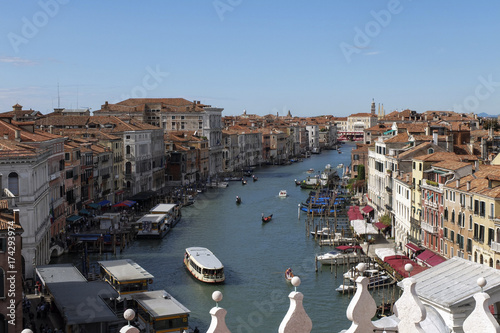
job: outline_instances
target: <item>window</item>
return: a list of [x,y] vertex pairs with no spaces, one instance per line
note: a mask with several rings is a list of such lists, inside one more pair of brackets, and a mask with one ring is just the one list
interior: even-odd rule
[[128,156],[131,152],[131,148],[128,144],[126,147],[126,153]]
[[472,215],[470,215],[469,218],[469,229],[467,230],[472,230],[473,226],[473,222]]
[[354,154],[353,156],[353,160],[359,160],[359,155],[358,154]]
[[494,239],[494,229],[490,228],[488,228],[488,245],[491,246],[491,243]]
[[494,203],[490,203],[490,215],[491,217],[495,217],[494,208]]
[[479,230],[479,240],[480,242],[484,242],[485,232],[485,227],[482,225],[480,225]]
[[5,298],[5,284],[6,286],[5,274],[3,268],[0,267],[0,298]]
[[450,233],[450,238],[449,238],[451,242],[454,242],[455,240],[455,234],[453,230],[451,230]]
[[176,116],[171,116],[171,119],[174,120],[176,119]]
[[6,237],[0,237],[0,253],[6,251],[7,239]]
[[413,162],[413,168],[415,171],[416,167],[415,169],[416,164],[417,163]]
[[130,139],[132,137],[130,135],[126,135],[126,139]]
[[480,207],[479,214],[481,217],[485,217],[485,203],[484,201],[480,201]]
[[18,174],[14,172],[13,172],[8,175],[8,188],[11,193],[16,196],[19,196],[19,185]]
[[474,215],[479,215],[479,200],[474,200]]
[[444,228],[444,238],[448,238],[448,228]]
[[444,244],[444,252],[446,256],[448,253],[448,244]]
[[422,163],[419,163],[419,171],[422,171]]
[[472,252],[472,239],[468,238],[467,241],[467,246],[466,251],[470,253]]

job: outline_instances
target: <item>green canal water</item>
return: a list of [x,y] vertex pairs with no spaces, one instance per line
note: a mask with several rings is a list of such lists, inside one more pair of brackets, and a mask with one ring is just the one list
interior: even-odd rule
[[[304,307],[313,323],[313,332],[337,332],[351,325],[346,316],[346,309],[352,297],[340,294],[334,290],[342,283],[342,275],[339,269],[337,278],[327,265],[315,273],[315,254],[329,251],[329,247],[320,247],[313,238],[306,233],[304,212],[298,220],[298,204],[306,200],[308,192],[295,186],[294,180],[307,178],[307,169],[322,170],[328,163],[335,167],[340,163],[350,165],[350,152],[355,144],[349,143],[341,146],[342,155],[335,150],[327,151],[289,166],[263,166],[254,171],[259,181],[253,182],[250,177],[246,186],[236,181],[230,182],[227,188],[210,190],[197,196],[195,205],[183,208],[181,221],[161,240],[137,240],[121,254],[117,255],[117,259],[130,258],[155,276],[151,289],[165,289],[190,310],[190,327],[197,326],[202,332],[208,329],[211,318],[209,312],[215,304],[210,295],[218,289],[223,293],[223,300],[218,304],[227,310],[226,322],[232,333],[263,332],[276,332],[289,307],[288,295],[294,288],[284,279],[284,272],[289,266],[301,279],[301,285],[296,289],[304,294]],[[224,284],[216,285],[204,284],[194,279],[183,266],[183,256],[185,248],[195,246],[209,248],[225,266],[226,280]],[[261,214],[273,215],[272,221],[266,224],[261,223]],[[287,190],[288,198],[277,197],[281,189]],[[236,195],[243,199],[239,206],[235,203]],[[107,260],[115,258],[108,254]]]

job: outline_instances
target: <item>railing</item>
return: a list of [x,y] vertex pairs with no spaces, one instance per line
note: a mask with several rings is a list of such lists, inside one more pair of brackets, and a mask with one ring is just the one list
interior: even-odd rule
[[438,230],[438,227],[436,226],[432,226],[431,224],[422,221],[421,224],[421,229],[433,234],[437,234]]
[[492,241],[490,246],[492,250],[498,253],[500,253],[500,243],[499,243]]
[[[398,332],[403,333],[424,332],[420,323],[426,318],[427,310],[417,294],[417,279],[409,277],[402,281],[403,293],[400,298],[396,301],[395,306],[398,310],[397,317],[392,321],[384,323],[378,322],[376,327],[372,319],[377,311],[377,306],[368,288],[369,277],[357,277],[356,282],[356,291],[350,302],[346,312],[347,318],[352,322],[350,327],[346,332],[356,333],[361,332]],[[481,277],[476,281],[481,292],[476,292],[473,296],[475,307],[469,310],[465,310],[463,324],[455,324],[453,328],[465,333],[490,332],[500,332],[500,326],[489,310],[488,305],[490,296],[481,289],[487,284],[487,280]],[[289,308],[278,328],[278,333],[292,333],[297,332],[310,333],[313,325],[303,306],[304,295],[296,290],[300,284],[300,278],[294,277],[291,282],[296,289],[288,294],[289,301]],[[224,321],[228,311],[218,305],[224,299],[221,291],[214,291],[211,298],[218,304],[209,311],[212,317],[210,326],[207,333],[232,333]],[[410,273],[413,267],[410,263],[404,268]],[[365,269],[364,263],[357,266],[361,272]],[[446,322],[440,321],[446,329],[451,331]],[[330,326],[337,328],[334,322]],[[264,311],[264,308],[258,310]],[[131,309],[126,311],[130,313]]]

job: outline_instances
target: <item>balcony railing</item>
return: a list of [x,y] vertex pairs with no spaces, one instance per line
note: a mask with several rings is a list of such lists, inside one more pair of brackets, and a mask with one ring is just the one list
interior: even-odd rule
[[491,249],[496,252],[499,253],[500,253],[500,243],[499,243],[492,241],[490,247],[491,245]]
[[438,230],[437,226],[433,226],[430,224],[426,222],[422,222],[421,225],[422,230],[424,230],[428,232],[433,234],[437,234]]

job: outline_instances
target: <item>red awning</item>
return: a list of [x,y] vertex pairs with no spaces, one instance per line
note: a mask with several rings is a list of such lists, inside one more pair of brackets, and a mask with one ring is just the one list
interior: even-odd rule
[[384,224],[381,222],[377,222],[373,224],[375,225],[374,226],[380,230],[382,230],[388,227],[388,226]]
[[420,261],[427,265],[427,266],[432,267],[439,264],[440,263],[445,261],[446,259],[443,258],[437,254],[429,250],[426,250],[416,257],[417,261]]
[[373,207],[366,205],[368,206],[366,206],[361,210],[364,212],[368,214],[369,213],[374,210]]
[[413,252],[417,252],[422,250],[421,248],[416,245],[412,243],[407,243],[405,246],[409,249],[413,251]]
[[435,255],[429,258],[426,263],[428,266],[433,267],[447,260],[436,253]]
[[413,269],[411,273],[411,277],[427,269],[427,267],[424,267],[417,264],[413,261],[408,258],[409,257],[399,255],[395,255],[393,256],[388,256],[384,258],[384,262],[388,264],[397,272],[402,276],[405,278],[409,276],[408,272],[404,268],[407,263],[409,263],[413,265]]

